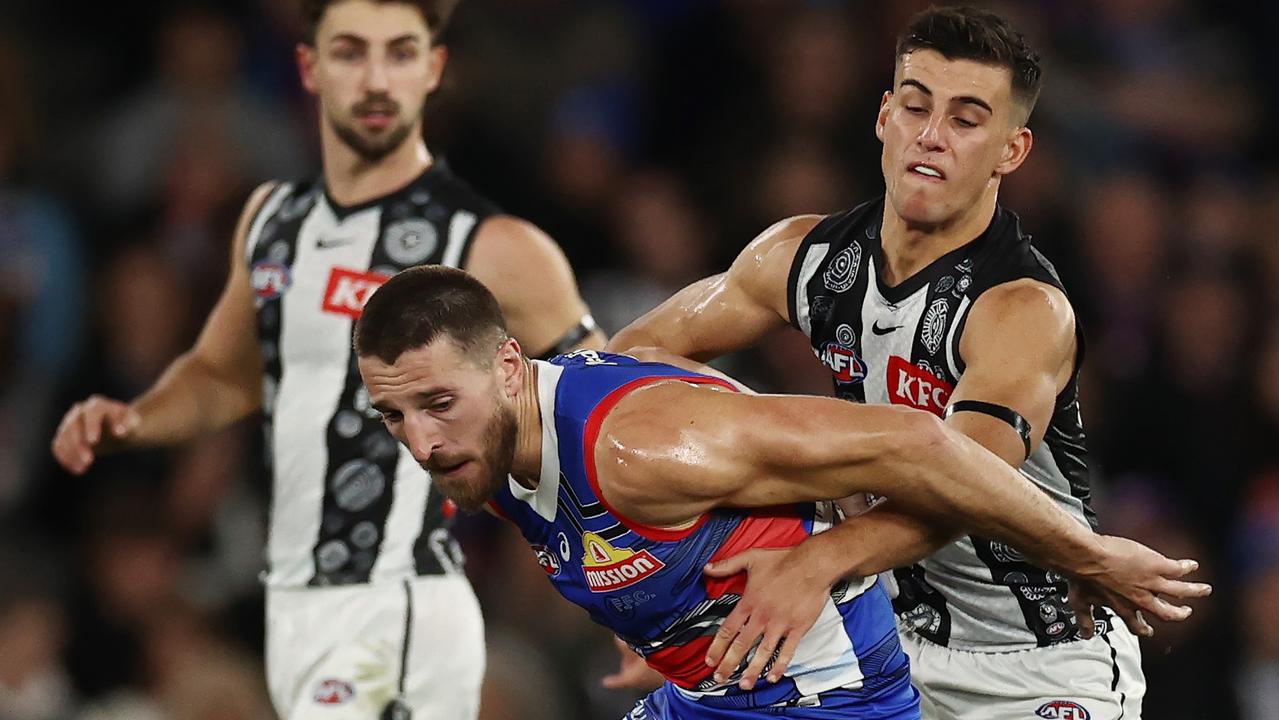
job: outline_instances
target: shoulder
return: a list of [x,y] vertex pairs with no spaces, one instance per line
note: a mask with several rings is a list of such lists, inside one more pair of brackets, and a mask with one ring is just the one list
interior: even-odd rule
[[249,232],[255,220],[264,209],[268,201],[285,183],[273,180],[258,185],[249,196],[241,212],[235,233],[234,244],[237,251],[244,250]]
[[1028,346],[1051,355],[1067,355],[1074,348],[1076,331],[1074,310],[1065,294],[1060,288],[1032,278],[1021,278],[995,286],[984,292],[975,300],[961,340],[965,357],[970,358],[987,346],[1002,348],[1001,352],[1006,352],[1009,347]]

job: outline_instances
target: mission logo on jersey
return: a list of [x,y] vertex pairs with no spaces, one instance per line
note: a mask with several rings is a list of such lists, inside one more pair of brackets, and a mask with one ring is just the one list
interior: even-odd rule
[[588,587],[593,593],[604,593],[630,586],[664,568],[665,564],[645,549],[638,552],[627,549],[617,549],[597,534],[588,532],[583,534],[584,557],[583,566]]

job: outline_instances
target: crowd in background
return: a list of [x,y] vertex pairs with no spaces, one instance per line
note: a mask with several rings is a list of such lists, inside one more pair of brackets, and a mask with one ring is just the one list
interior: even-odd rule
[[[262,679],[262,549],[267,503],[258,426],[251,422],[184,447],[105,458],[82,478],[57,471],[47,449],[54,425],[71,402],[95,391],[125,400],[144,390],[192,341],[225,280],[232,226],[250,190],[262,180],[318,173],[316,112],[296,80],[292,49],[301,32],[296,0],[241,0],[237,2],[89,3],[58,14],[31,4],[0,2],[0,720],[253,720],[271,717]],[[1000,197],[1056,264],[1085,328],[1087,352],[1082,381],[1095,501],[1103,531],[1135,537],[1172,556],[1200,558],[1216,592],[1188,620],[1143,641],[1147,718],[1279,718],[1279,225],[1279,80],[1271,43],[1279,23],[1273,3],[1172,0],[1041,0],[991,5],[1021,26],[1044,57],[1046,88],[1030,123],[1036,143],[1027,164],[1004,182]],[[921,1],[770,0],[464,0],[454,20],[445,87],[428,102],[426,137],[434,153],[507,210],[536,222],[562,243],[600,325],[612,333],[688,282],[721,270],[752,237],[780,217],[844,209],[883,192],[873,117],[892,76],[894,37]],[[457,526],[485,612],[490,648],[484,720],[621,717],[635,695],[601,689],[598,680],[618,663],[608,635],[553,592],[517,533],[487,518],[467,517]],[[785,330],[726,366],[763,391],[829,393],[831,380],[801,335]]]

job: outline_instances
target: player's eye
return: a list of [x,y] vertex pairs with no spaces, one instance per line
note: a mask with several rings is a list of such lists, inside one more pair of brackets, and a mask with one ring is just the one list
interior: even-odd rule
[[967,128],[972,128],[977,126],[976,122],[960,117],[955,117],[955,123],[962,127]]
[[927,112],[926,108],[916,105],[906,105],[905,107],[908,112],[912,114],[918,115],[923,114]]
[[401,421],[403,416],[399,411],[383,411],[381,415],[383,422],[389,425],[395,424]]

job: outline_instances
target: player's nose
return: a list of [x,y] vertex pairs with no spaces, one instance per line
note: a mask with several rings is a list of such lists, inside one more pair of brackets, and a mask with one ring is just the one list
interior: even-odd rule
[[442,435],[430,423],[406,416],[405,421],[405,443],[416,461],[420,464],[426,464],[435,452],[439,450],[443,443]]
[[943,113],[934,113],[921,128],[917,137],[917,142],[923,150],[936,151],[944,149],[945,145],[942,129],[942,124],[945,118]]

